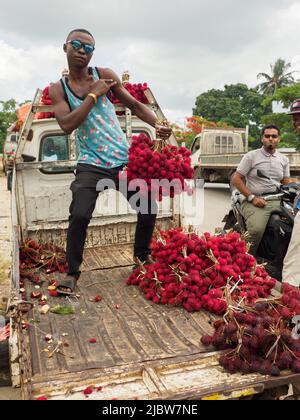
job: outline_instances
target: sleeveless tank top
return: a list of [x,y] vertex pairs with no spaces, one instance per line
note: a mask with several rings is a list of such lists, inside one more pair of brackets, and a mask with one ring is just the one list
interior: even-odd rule
[[[104,168],[116,168],[128,163],[128,154],[129,144],[126,137],[121,128],[113,105],[109,99],[105,95],[98,98],[97,104],[92,109],[85,120],[77,130],[77,144],[79,147],[79,152],[78,163],[91,165]],[[69,86],[66,76],[61,80],[71,111],[79,107],[85,98],[81,98],[76,95]],[[89,70],[93,76],[94,80],[100,80],[100,75],[96,68],[90,68]]]

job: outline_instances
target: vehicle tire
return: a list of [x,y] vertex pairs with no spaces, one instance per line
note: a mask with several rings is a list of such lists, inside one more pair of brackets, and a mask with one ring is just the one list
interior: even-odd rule
[[11,384],[10,372],[9,361],[9,349],[8,340],[1,342],[0,343],[0,387],[3,386],[10,386]]
[[12,171],[8,171],[7,174],[7,189],[8,191],[12,191],[12,181],[13,173]]

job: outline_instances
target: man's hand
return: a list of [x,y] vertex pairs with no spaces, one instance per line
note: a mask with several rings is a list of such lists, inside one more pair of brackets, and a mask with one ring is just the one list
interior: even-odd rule
[[97,81],[93,81],[93,77],[91,76],[90,92],[91,93],[95,94],[98,97],[102,96],[107,94],[110,89],[117,84],[117,81],[115,81],[111,79],[101,79]]
[[267,205],[266,199],[265,201],[264,199],[259,197],[255,197],[252,202],[252,204],[256,207],[261,208],[265,208]]
[[156,134],[159,139],[165,140],[169,139],[172,133],[172,129],[170,127],[163,125],[162,125],[158,123],[155,127],[156,129]]

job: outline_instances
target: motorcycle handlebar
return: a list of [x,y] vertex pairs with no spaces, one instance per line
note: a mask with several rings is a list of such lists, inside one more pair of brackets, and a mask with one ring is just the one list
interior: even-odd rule
[[262,197],[265,201],[268,201],[277,200],[283,197],[284,197],[285,194],[283,193],[278,193],[280,194],[276,194]]

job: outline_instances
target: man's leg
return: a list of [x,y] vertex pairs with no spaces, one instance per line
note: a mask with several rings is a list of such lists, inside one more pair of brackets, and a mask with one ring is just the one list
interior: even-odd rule
[[138,258],[141,262],[147,261],[147,260],[151,253],[150,247],[153,234],[155,227],[156,222],[157,214],[144,214],[138,213],[138,220],[136,230],[134,250],[134,256]]
[[76,179],[72,185],[71,188],[73,195],[73,199],[70,208],[69,227],[67,237],[67,252],[68,274],[74,276],[80,276],[80,267],[82,263],[84,247],[86,239],[87,229],[95,207],[98,195],[96,188],[98,178],[95,174],[87,172],[80,172],[76,177]]
[[257,251],[266,229],[268,222],[273,211],[281,209],[281,205],[280,201],[270,201],[265,208],[259,208],[248,202],[244,202],[242,206],[242,210],[246,223],[247,229],[250,235],[250,240],[252,244],[250,251],[252,255],[255,255]]
[[150,247],[153,234],[155,227],[158,210],[158,207],[156,201],[151,199],[151,194],[146,198],[142,198],[138,200],[131,200],[133,196],[136,196],[137,192],[128,191],[126,198],[130,203],[133,209],[137,211],[137,217],[138,217],[136,229],[134,249],[134,257],[138,258],[142,262],[146,262],[151,253]]
[[300,287],[300,211],[296,216],[290,245],[284,262],[283,277],[283,283],[288,283],[296,287]]

